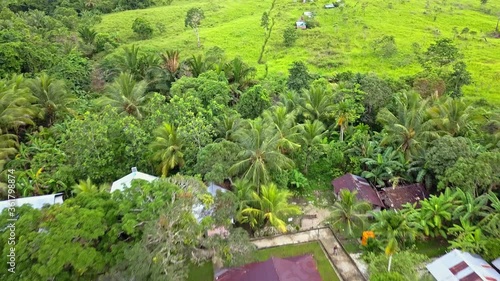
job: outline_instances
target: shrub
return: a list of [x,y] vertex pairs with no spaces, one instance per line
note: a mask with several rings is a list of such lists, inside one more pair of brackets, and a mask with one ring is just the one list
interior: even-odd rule
[[318,21],[316,19],[312,18],[309,18],[305,20],[306,25],[307,29],[311,29],[317,27],[321,26],[320,25]]
[[136,18],[132,26],[133,31],[142,39],[147,39],[152,37],[153,33],[153,27],[152,27],[150,22],[143,18]]
[[372,44],[372,47],[375,53],[380,56],[385,57],[390,57],[397,53],[397,48],[394,36],[389,36],[385,35],[379,39],[375,40]]
[[296,29],[297,28],[289,27],[285,29],[283,33],[284,44],[286,47],[290,47],[294,45],[294,44],[298,38],[298,37]]

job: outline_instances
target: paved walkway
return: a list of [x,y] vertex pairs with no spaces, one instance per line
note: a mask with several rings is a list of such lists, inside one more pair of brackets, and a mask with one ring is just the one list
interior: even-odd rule
[[[336,271],[341,279],[347,281],[364,281],[366,280],[348,255],[343,249],[329,228],[321,228],[305,231],[292,234],[275,236],[274,237],[257,239],[252,241],[258,249],[300,243],[319,241],[326,250],[331,262],[332,262]],[[334,255],[333,250],[335,245],[338,245],[338,251],[337,255]]]

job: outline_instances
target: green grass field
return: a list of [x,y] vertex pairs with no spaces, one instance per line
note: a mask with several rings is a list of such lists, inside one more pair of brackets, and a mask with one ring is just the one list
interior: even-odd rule
[[[264,261],[273,256],[282,258],[302,255],[307,254],[312,254],[317,264],[318,270],[323,280],[333,281],[337,281],[339,280],[327,257],[326,256],[321,247],[317,242],[311,242],[302,244],[277,247],[260,250],[255,252],[252,258],[249,258],[248,262]],[[209,262],[200,267],[191,267],[188,281],[213,281],[213,267]]]
[[[306,61],[312,71],[327,75],[348,70],[359,72],[374,72],[384,77],[396,77],[414,74],[421,70],[413,51],[413,44],[418,43],[423,51],[435,40],[442,37],[455,38],[454,29],[459,33],[466,27],[470,32],[454,39],[455,43],[465,55],[465,59],[475,83],[464,88],[466,95],[471,98],[484,98],[495,103],[500,102],[500,90],[497,83],[500,79],[500,39],[495,39],[487,36],[495,27],[500,9],[500,1],[490,1],[485,5],[481,5],[479,0],[428,0],[424,1],[410,0],[382,0],[346,1],[348,6],[342,9],[324,9],[323,5],[330,2],[324,0],[305,4],[291,0],[278,0],[273,12],[277,20],[264,57],[270,73],[286,72],[291,63],[296,60]],[[261,14],[270,8],[272,1],[238,0],[221,1],[205,0],[174,0],[172,5],[105,15],[97,28],[99,32],[108,32],[117,35],[125,45],[135,43],[144,49],[161,52],[171,49],[179,49],[183,58],[202,52],[214,46],[224,49],[228,58],[239,56],[248,63],[257,67],[259,77],[264,75],[264,66],[256,64],[264,37],[264,32],[260,25]],[[304,11],[314,11],[321,27],[299,31],[299,38],[294,47],[284,48],[282,35],[285,28],[294,24]],[[154,25],[162,22],[167,29],[161,35],[157,29],[152,39],[138,41],[131,29],[132,23],[136,17],[144,17]],[[197,49],[195,33],[184,25],[185,14],[190,7],[201,7],[206,13],[200,32],[203,48]],[[385,35],[395,36],[397,53],[385,59],[374,53],[371,43]]]

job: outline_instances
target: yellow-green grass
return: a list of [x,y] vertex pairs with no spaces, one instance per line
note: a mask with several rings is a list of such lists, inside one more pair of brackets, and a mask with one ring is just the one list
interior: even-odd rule
[[[324,0],[305,4],[291,0],[277,0],[273,13],[276,22],[264,56],[270,73],[286,72],[292,62],[298,60],[306,61],[312,71],[327,75],[349,70],[356,72],[374,72],[384,77],[397,77],[415,74],[421,70],[413,51],[413,44],[418,43],[424,50],[439,37],[455,38],[453,28],[460,31],[466,27],[475,33],[456,38],[455,43],[463,53],[474,80],[474,84],[464,87],[464,91],[469,98],[484,98],[496,104],[500,101],[500,40],[486,36],[495,29],[497,14],[500,10],[500,2],[492,1],[482,6],[479,0],[431,0],[427,1],[407,0],[384,0],[346,1],[349,5],[343,9],[324,9],[323,5],[329,2]],[[239,56],[248,63],[257,67],[260,76],[264,75],[264,65],[258,65],[257,61],[264,37],[264,31],[260,26],[261,15],[271,7],[271,1],[241,0],[220,1],[206,0],[174,0],[172,5],[105,15],[97,28],[99,32],[108,32],[118,35],[125,45],[136,44],[147,50],[162,52],[166,50],[179,49],[184,58],[193,54],[199,54],[214,46],[224,49],[228,58]],[[284,48],[282,35],[285,28],[294,24],[304,11],[314,11],[321,27],[305,30],[298,30],[299,38],[293,48]],[[167,29],[162,35],[156,30],[152,39],[139,41],[130,29],[136,17],[144,17],[154,24],[163,23]],[[200,6],[206,13],[200,31],[203,48],[197,49],[194,31],[183,26],[187,9]],[[376,55],[372,49],[372,42],[385,35],[395,36],[398,52],[389,59]]]
[[[298,256],[308,254],[312,254],[317,265],[318,271],[323,280],[334,281],[338,281],[339,279],[335,271],[332,267],[326,255],[318,242],[311,242],[309,243],[297,244],[263,249],[255,252],[251,258],[249,256],[248,263],[261,261],[265,261],[271,257],[277,257],[282,258]],[[199,267],[190,267],[189,281],[191,280],[202,281],[208,281],[213,279],[213,268],[211,263],[206,263]]]

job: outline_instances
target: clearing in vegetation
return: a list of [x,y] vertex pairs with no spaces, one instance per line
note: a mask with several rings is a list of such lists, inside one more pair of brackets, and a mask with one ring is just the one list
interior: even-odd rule
[[[374,72],[382,76],[397,78],[412,75],[422,70],[415,53],[421,51],[440,38],[452,38],[463,54],[475,83],[464,87],[465,96],[474,99],[482,98],[498,104],[500,90],[494,83],[500,80],[500,38],[492,37],[500,12],[500,1],[489,1],[483,6],[479,0],[428,1],[384,1],[380,0],[346,1],[346,6],[342,8],[325,9],[323,1],[303,3],[290,0],[277,0],[271,16],[276,20],[262,61],[267,65],[269,73],[286,73],[292,62],[299,60],[306,61],[313,71],[326,75],[347,71],[360,72]],[[109,32],[124,41],[125,45],[136,44],[147,50],[161,52],[168,50],[181,50],[181,58],[185,59],[194,54],[201,54],[214,45],[224,49],[228,58],[239,56],[246,62],[257,67],[259,76],[265,75],[265,65],[256,63],[267,32],[261,25],[262,15],[272,6],[272,1],[242,0],[217,2],[205,0],[193,1],[174,1],[171,5],[140,10],[126,11],[102,16],[103,20],[97,28],[99,32]],[[311,29],[297,30],[298,40],[290,47],[286,47],[283,41],[283,32],[288,27],[292,27],[305,11],[311,11],[320,26]],[[196,36],[191,28],[185,27],[184,19],[188,10],[196,7],[202,8],[205,17],[201,23],[199,30],[202,47],[198,49]],[[131,28],[134,20],[139,17],[145,18],[155,26],[159,24],[164,26],[161,31],[155,29],[152,39],[140,40]]]

